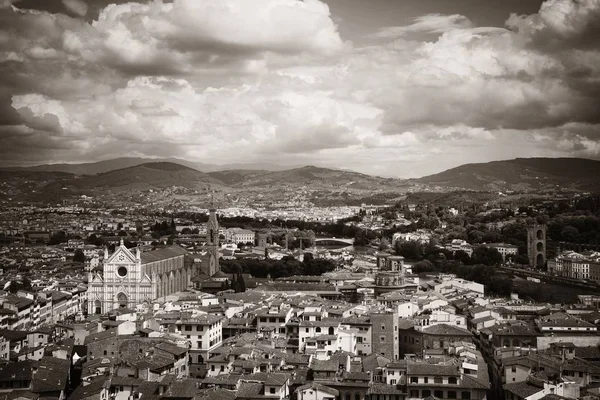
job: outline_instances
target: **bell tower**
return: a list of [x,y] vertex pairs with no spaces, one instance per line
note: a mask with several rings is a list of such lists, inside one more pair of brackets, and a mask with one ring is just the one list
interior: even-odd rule
[[216,272],[220,271],[219,260],[219,226],[216,213],[216,208],[214,205],[214,200],[211,200],[211,205],[209,211],[209,217],[207,225],[207,268],[205,269],[205,273],[210,276],[214,275]]

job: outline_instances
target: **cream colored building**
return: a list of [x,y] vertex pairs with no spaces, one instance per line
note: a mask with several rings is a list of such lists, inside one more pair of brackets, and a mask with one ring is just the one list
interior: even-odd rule
[[134,308],[142,303],[150,304],[154,299],[187,289],[191,279],[194,274],[192,263],[186,262],[185,256],[188,251],[176,245],[145,252],[141,252],[139,248],[132,250],[126,248],[122,241],[111,256],[105,249],[102,271],[90,273],[88,277],[87,306],[89,314],[101,314],[117,308]]

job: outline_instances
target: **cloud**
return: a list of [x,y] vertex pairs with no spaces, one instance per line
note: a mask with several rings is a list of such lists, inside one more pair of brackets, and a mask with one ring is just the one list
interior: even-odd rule
[[363,46],[343,42],[326,4],[316,0],[259,0],[251,3],[241,0],[177,0],[171,2],[130,3],[104,6],[95,22],[42,11],[10,9],[0,11],[0,25],[11,28],[0,32],[0,135],[9,148],[0,152],[3,160],[13,162],[84,161],[115,156],[174,156],[207,162],[261,161],[288,164],[314,164],[353,169],[380,175],[418,176],[462,163],[512,157],[567,155],[600,157],[600,52],[591,39],[596,23],[596,1],[550,0],[533,16],[511,16],[505,28],[478,27],[461,15],[425,15],[407,26],[380,30],[376,41]]
[[64,41],[69,51],[93,62],[102,62],[129,73],[159,75],[187,74],[208,69],[216,70],[233,67],[236,71],[253,73],[256,68],[261,69],[261,61],[268,52],[287,54],[309,53],[330,54],[342,50],[343,43],[331,18],[327,5],[319,0],[259,0],[251,2],[240,0],[209,0],[200,2],[193,0],[176,0],[170,4],[160,1],[144,4],[137,3],[111,4],[102,10],[97,20],[92,22],[93,33],[70,32]]
[[462,15],[455,14],[451,15],[433,14],[429,14],[415,18],[414,23],[406,26],[400,26],[386,27],[380,29],[372,36],[378,38],[395,38],[400,37],[409,33],[421,32],[430,33],[436,33],[440,34],[455,29],[465,29],[475,27],[469,19]]
[[62,0],[63,5],[71,12],[77,15],[82,17],[86,15],[88,11],[88,7],[86,3],[84,1],[80,0]]
[[527,16],[511,15],[507,22],[507,26],[516,31],[532,45],[548,50],[557,48],[566,49],[574,47],[579,48],[600,48],[600,44],[597,39],[600,35],[600,1],[596,0],[547,0],[542,4],[539,13]]

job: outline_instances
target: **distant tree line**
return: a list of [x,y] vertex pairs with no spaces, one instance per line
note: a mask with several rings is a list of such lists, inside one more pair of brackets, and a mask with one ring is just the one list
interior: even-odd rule
[[302,262],[299,261],[292,256],[286,256],[279,260],[263,259],[265,260],[252,259],[224,260],[220,260],[221,270],[226,273],[236,274],[245,273],[260,278],[265,278],[270,277],[274,279],[281,277],[286,277],[296,275],[322,275],[323,273],[333,271],[336,266],[335,262],[325,259],[314,258],[311,253],[305,253]]

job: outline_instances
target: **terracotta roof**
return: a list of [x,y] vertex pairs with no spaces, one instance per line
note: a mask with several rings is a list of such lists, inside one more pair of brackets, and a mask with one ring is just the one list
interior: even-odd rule
[[339,391],[333,388],[314,382],[310,382],[297,388],[295,392],[301,392],[307,390],[312,390],[319,391],[327,393],[336,397],[339,395]]
[[188,251],[177,245],[173,245],[168,247],[162,248],[141,253],[140,257],[142,264],[145,264],[163,260],[169,259],[188,254]]
[[93,380],[90,384],[86,385],[79,385],[73,392],[69,397],[68,400],[82,400],[95,395],[101,393],[103,389],[107,389],[110,385],[110,377],[100,377]]
[[263,383],[255,383],[243,382],[238,389],[236,398],[255,398],[261,395],[263,390]]
[[504,390],[514,394],[520,398],[526,398],[543,390],[543,389],[533,385],[525,381],[521,382],[510,383],[504,384]]
[[445,324],[435,324],[437,325],[428,326],[423,328],[423,332],[427,334],[436,335],[463,336],[471,336],[471,334],[468,330],[456,326]]
[[449,365],[431,364],[424,362],[409,362],[407,365],[407,375],[412,376],[459,376],[458,370],[455,365]]
[[28,360],[29,361],[23,361],[12,363],[5,364],[0,366],[0,381],[10,381],[14,380],[19,381],[27,381],[32,379],[32,368],[33,362]]
[[55,392],[65,390],[68,379],[70,367],[70,361],[51,357],[44,357],[39,361],[37,363],[37,370],[33,377],[32,391],[36,393]]

